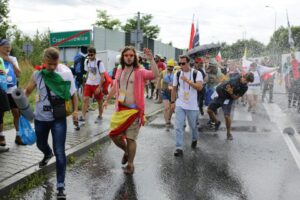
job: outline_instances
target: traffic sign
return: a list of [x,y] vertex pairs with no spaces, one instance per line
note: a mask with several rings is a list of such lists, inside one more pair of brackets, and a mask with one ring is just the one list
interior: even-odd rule
[[91,43],[91,30],[80,30],[78,31],[62,32],[58,32],[50,33],[50,45],[53,46],[63,47],[82,46],[89,46]]

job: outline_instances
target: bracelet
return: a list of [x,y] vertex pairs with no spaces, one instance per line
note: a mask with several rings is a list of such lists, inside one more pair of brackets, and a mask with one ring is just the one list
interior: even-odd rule
[[169,102],[172,104],[173,104],[176,102],[174,101]]

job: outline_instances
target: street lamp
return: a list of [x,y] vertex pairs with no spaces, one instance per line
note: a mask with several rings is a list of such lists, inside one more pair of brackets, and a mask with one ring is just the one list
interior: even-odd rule
[[275,8],[271,6],[267,5],[264,7],[273,9],[275,17],[274,29],[274,33],[276,30],[276,23],[277,13]]

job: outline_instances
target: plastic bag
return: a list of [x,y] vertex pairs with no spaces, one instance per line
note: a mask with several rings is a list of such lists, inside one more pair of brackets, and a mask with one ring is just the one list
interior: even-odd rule
[[23,143],[27,145],[31,145],[35,143],[37,139],[36,134],[34,130],[31,126],[29,121],[22,115],[21,115],[19,119],[19,135]]

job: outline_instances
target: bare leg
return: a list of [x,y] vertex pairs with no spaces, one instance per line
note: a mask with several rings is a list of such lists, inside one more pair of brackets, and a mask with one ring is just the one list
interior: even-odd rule
[[18,133],[19,129],[19,121],[20,113],[18,108],[14,108],[10,111],[12,111],[13,117],[13,121],[15,128]]
[[227,139],[232,140],[231,127],[231,120],[230,115],[224,115],[226,125],[227,133]]
[[101,100],[97,100],[98,104],[99,115],[101,119],[102,117],[103,110],[102,107],[103,103],[102,98]]
[[169,101],[167,100],[163,100],[164,110],[163,110],[165,122],[166,124],[170,123],[170,112]]
[[86,112],[88,108],[89,104],[89,97],[84,96],[86,97],[83,98],[82,113],[83,118],[85,118]]
[[213,110],[209,109],[208,108],[207,112],[211,120],[215,122],[216,124],[218,121],[218,120]]
[[131,139],[127,138],[127,143],[128,159],[128,165],[124,168],[122,169],[124,169],[124,173],[128,174],[132,174],[134,171],[134,166],[133,162],[135,157],[136,151],[137,146],[136,141],[135,141]]

